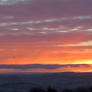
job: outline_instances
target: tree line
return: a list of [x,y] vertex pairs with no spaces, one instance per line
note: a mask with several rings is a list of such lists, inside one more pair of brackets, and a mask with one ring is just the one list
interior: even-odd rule
[[41,87],[34,87],[29,90],[29,92],[92,92],[92,87],[80,87],[73,89],[71,89],[67,88],[69,89],[64,89],[61,91],[59,91],[54,87],[49,86],[49,87],[45,89]]

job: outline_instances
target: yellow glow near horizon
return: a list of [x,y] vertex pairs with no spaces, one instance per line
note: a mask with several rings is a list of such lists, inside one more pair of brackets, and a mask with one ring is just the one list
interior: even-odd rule
[[92,60],[81,60],[77,61],[71,64],[92,64]]

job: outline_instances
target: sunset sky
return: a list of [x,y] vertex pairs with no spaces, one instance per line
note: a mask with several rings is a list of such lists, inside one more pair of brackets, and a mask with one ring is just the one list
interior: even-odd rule
[[92,0],[0,0],[0,71],[1,73],[6,72],[4,73],[10,72],[14,72],[12,73],[19,72],[92,72],[92,20]]

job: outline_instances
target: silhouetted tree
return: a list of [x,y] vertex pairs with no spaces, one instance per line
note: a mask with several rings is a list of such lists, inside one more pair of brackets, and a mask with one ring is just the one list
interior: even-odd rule
[[89,88],[90,92],[92,92],[92,87]]
[[84,87],[80,87],[76,89],[75,92],[89,92],[89,89]]
[[47,92],[58,92],[56,88],[54,87],[49,86],[47,89]]
[[61,92],[73,92],[73,90],[71,89],[65,89]]
[[53,88],[53,92],[58,92],[56,88]]
[[47,92],[42,88],[38,88],[34,87],[36,88],[32,88],[29,92]]

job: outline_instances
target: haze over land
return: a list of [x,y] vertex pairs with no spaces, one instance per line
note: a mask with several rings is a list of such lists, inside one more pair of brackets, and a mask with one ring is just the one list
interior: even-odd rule
[[0,91],[3,92],[1,91],[6,92],[29,92],[29,90],[33,87],[38,87],[47,88],[49,86],[55,87],[60,92],[63,90],[69,88],[67,89],[72,89],[80,87],[91,87],[92,85],[92,73],[51,73],[53,74],[49,73],[50,74],[46,73],[48,74],[7,74],[1,75],[0,73]]

